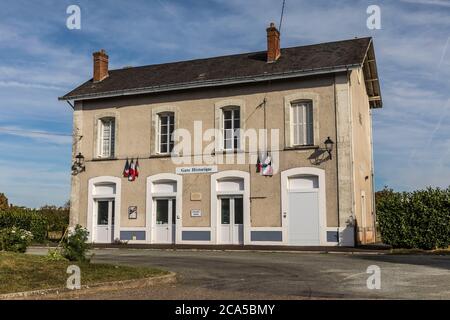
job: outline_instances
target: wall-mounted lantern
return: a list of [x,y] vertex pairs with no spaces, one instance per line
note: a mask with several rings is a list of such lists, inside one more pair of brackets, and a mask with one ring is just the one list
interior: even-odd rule
[[332,152],[334,144],[334,143],[329,136],[325,141],[324,143],[325,145],[325,149],[327,152],[329,156],[330,161],[332,158]]
[[85,171],[85,160],[84,156],[80,153],[77,153],[79,154],[75,156],[75,161],[73,165],[72,166],[72,175],[76,175],[84,171]]

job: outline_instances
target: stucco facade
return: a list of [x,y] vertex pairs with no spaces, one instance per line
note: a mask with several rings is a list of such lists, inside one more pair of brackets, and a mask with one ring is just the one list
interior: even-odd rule
[[[175,159],[156,153],[156,117],[161,112],[167,111],[175,114],[175,127],[194,133],[194,121],[200,121],[203,130],[219,128],[218,109],[228,105],[239,106],[241,114],[241,129],[267,129],[269,133],[268,144],[275,170],[273,176],[263,176],[255,171],[255,163],[250,161],[247,141],[243,151],[227,155],[235,160],[225,165],[217,161],[224,155],[215,148],[213,152],[217,173],[180,174],[180,184],[177,188],[177,216],[174,243],[219,244],[217,221],[220,217],[214,204],[217,198],[214,175],[225,172],[239,172],[248,186],[242,193],[250,208],[244,211],[244,244],[271,244],[290,245],[287,213],[283,211],[283,189],[290,177],[282,178],[284,172],[298,168],[308,176],[315,172],[322,173],[319,197],[319,210],[324,219],[319,219],[320,245],[354,245],[354,226],[356,221],[358,241],[371,242],[374,238],[374,223],[372,177],[371,113],[360,67],[346,72],[328,74],[254,84],[90,100],[76,101],[74,111],[74,155],[81,153],[85,159],[85,171],[72,176],[71,225],[80,224],[92,231],[96,225],[92,217],[94,208],[92,191],[96,183],[102,184],[102,177],[109,183],[115,182],[115,223],[114,238],[137,243],[158,243],[152,234],[155,226],[151,222],[153,215],[150,178],[160,174],[177,175],[177,167],[210,166],[198,156],[212,154],[204,151],[211,141],[203,141],[201,148],[197,143],[194,150]],[[292,101],[308,99],[313,102],[314,145],[305,147],[292,147],[290,139],[289,106]],[[112,159],[98,159],[98,120],[105,117],[115,118],[115,153]],[[139,177],[131,182],[122,176],[126,158],[139,159]],[[336,143],[330,159],[324,149],[327,136]],[[137,219],[129,219],[128,207],[137,207]],[[277,132],[278,141],[270,141],[270,131]],[[209,232],[209,236],[196,236],[190,232]],[[245,156],[245,163],[238,164],[235,159],[240,156]],[[200,210],[201,216],[192,216],[192,210]],[[365,208],[361,202],[361,193],[365,194]]]

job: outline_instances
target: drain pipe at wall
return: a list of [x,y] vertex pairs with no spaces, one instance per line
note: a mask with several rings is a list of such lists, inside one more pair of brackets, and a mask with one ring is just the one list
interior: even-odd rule
[[335,137],[336,141],[335,146],[335,150],[336,174],[337,206],[337,210],[338,228],[337,233],[338,231],[338,246],[342,245],[341,244],[340,229],[340,207],[339,186],[339,176],[338,155],[338,150],[339,146],[338,139],[338,131],[337,127],[338,123],[337,116],[337,103],[336,82],[336,74],[334,77],[334,81],[333,85],[334,89],[334,96],[335,118]]

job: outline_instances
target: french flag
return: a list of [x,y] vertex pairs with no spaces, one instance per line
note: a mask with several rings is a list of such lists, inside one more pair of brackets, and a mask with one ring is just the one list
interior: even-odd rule
[[130,166],[128,158],[127,158],[123,173],[123,177],[128,178],[129,176],[129,172]]
[[135,164],[133,159],[131,159],[131,162],[129,168],[128,181],[134,181],[136,176],[135,175]]

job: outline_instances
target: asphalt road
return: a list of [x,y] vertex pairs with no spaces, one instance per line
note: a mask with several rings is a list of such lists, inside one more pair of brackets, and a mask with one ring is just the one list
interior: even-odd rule
[[[313,299],[317,298],[384,299],[450,299],[450,255],[377,255],[371,254],[274,252],[210,251],[126,249],[96,249],[93,262],[156,267],[176,272],[179,276],[177,285],[161,286],[138,291],[126,292],[122,291],[89,295],[76,298],[99,299]],[[367,268],[374,265],[380,267],[381,281],[381,289],[367,289],[367,279],[372,275],[367,273]],[[35,253],[39,253],[38,249],[33,249]]]

